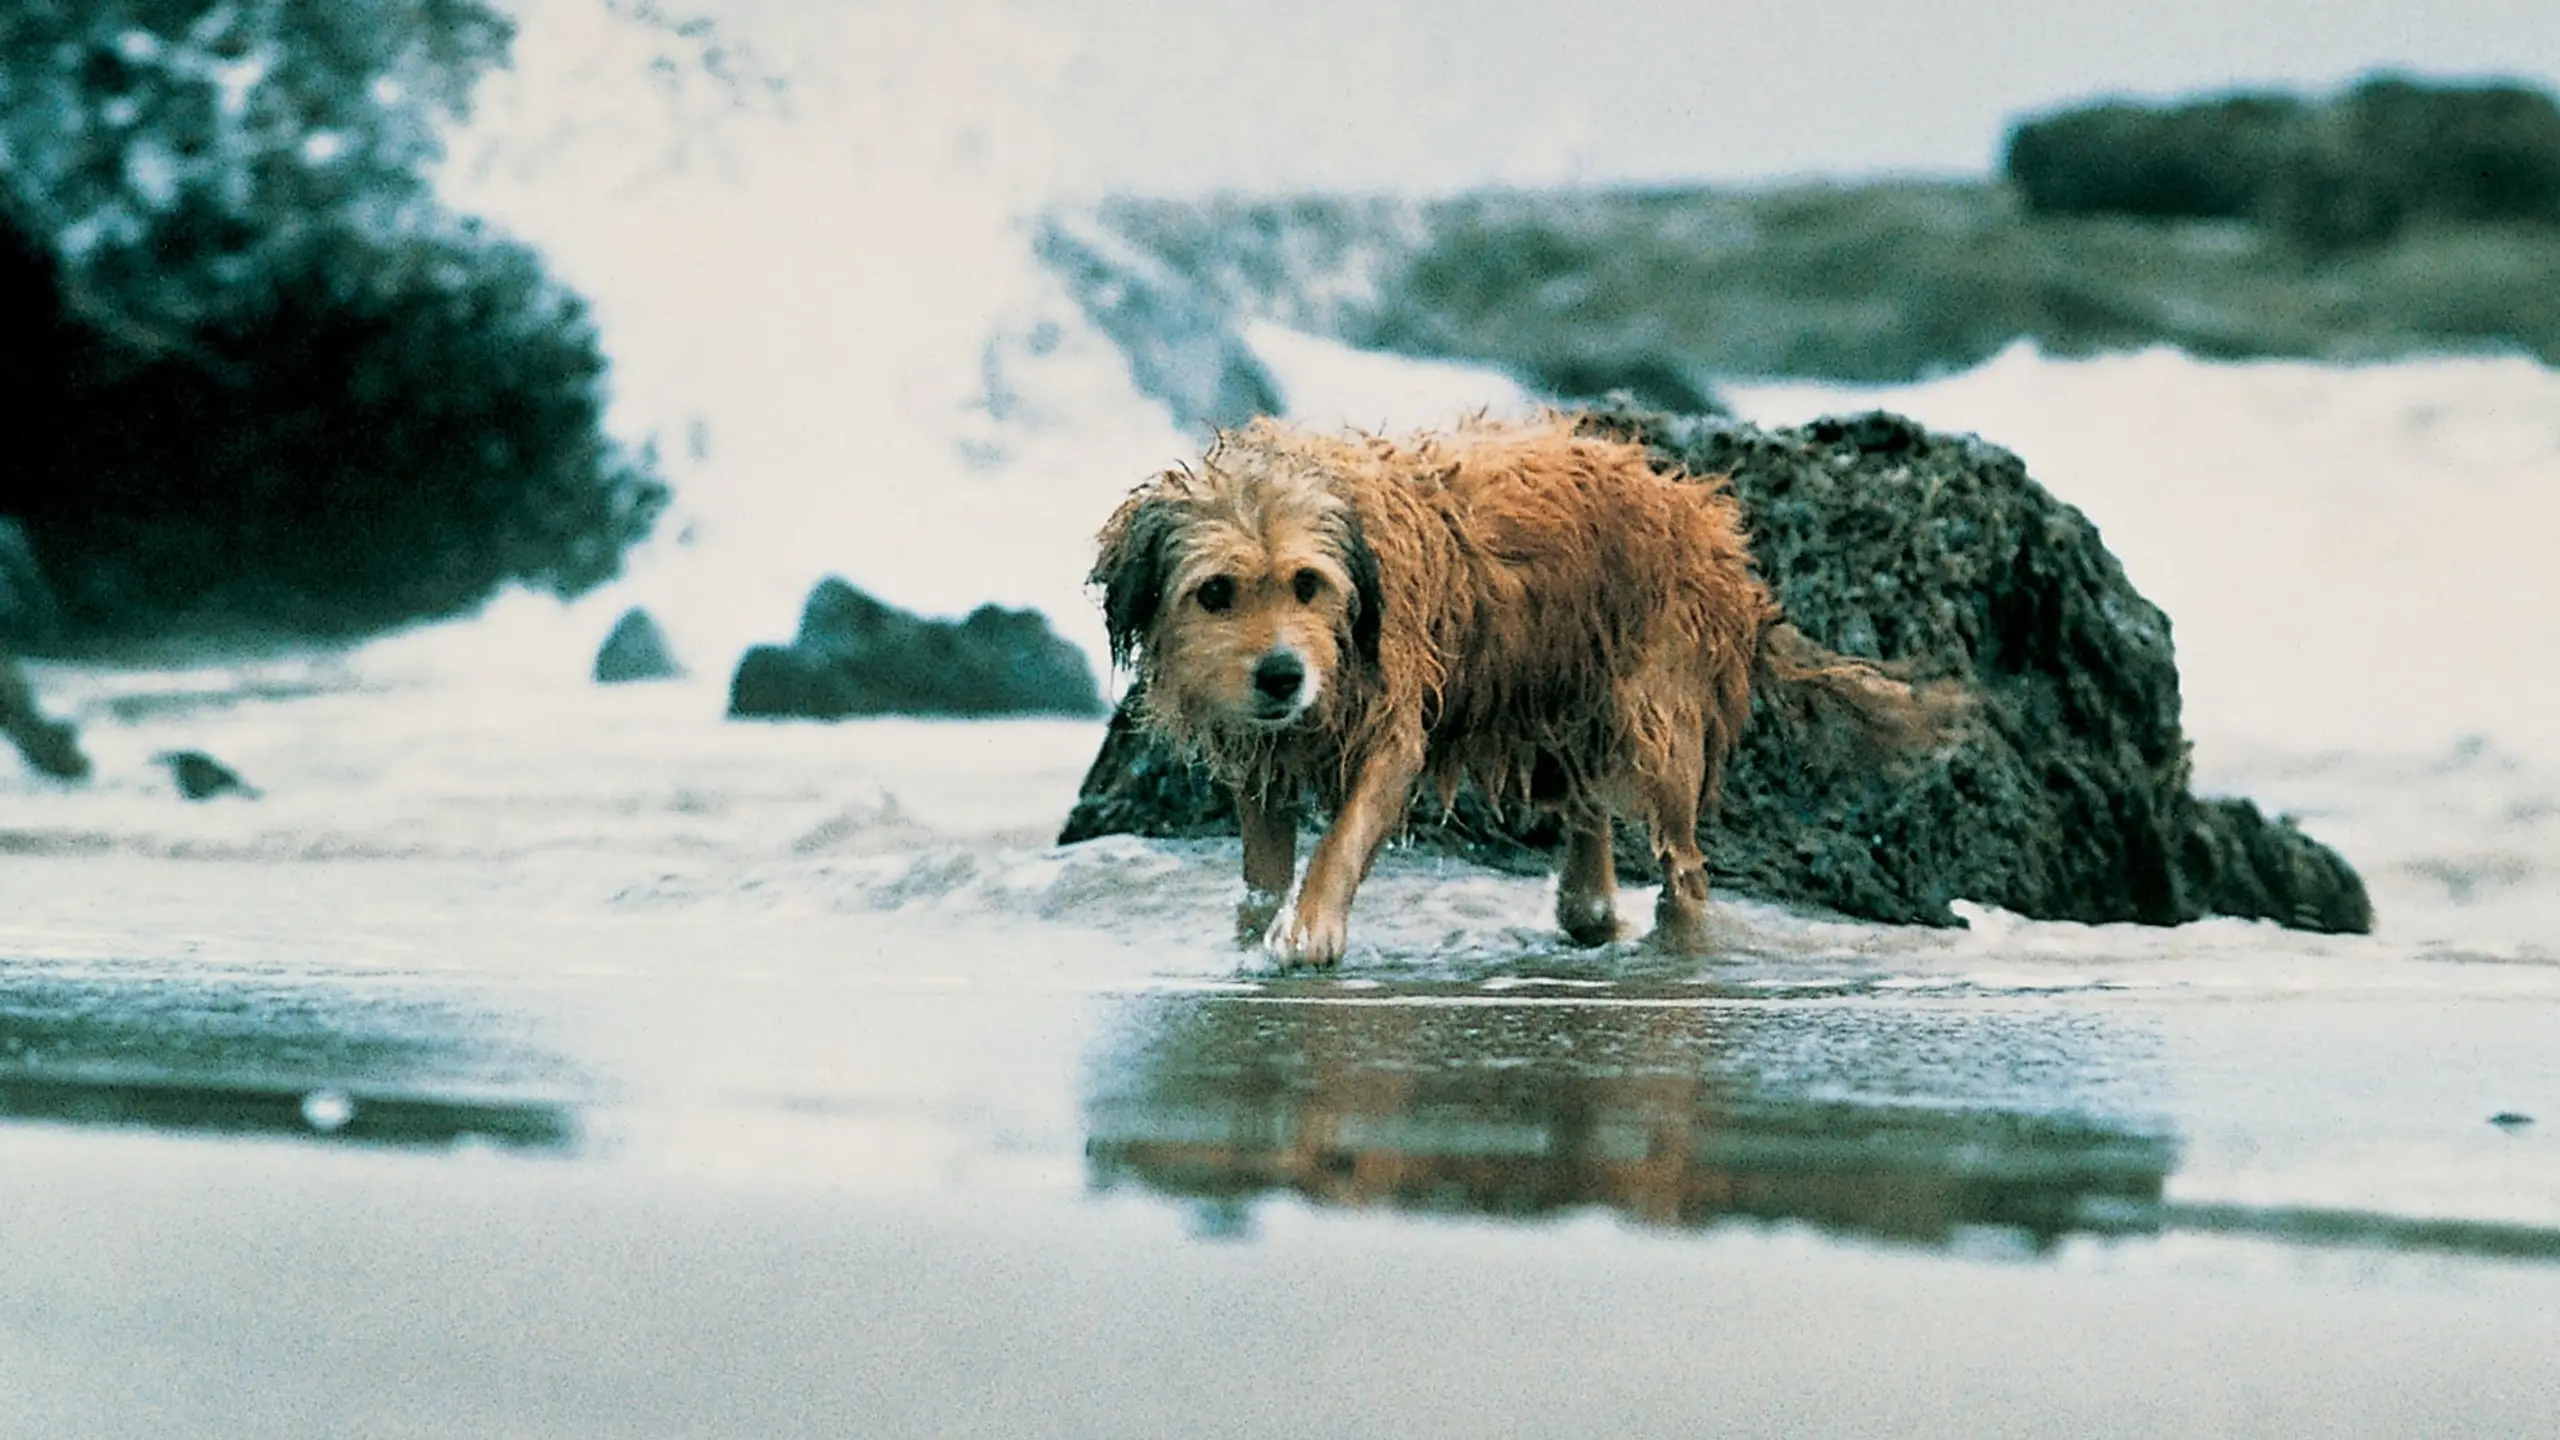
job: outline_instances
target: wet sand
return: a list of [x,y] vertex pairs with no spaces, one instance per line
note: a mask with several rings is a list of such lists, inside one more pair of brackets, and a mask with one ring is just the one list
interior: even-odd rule
[[[279,867],[216,861],[120,862],[129,927],[166,939],[193,910],[213,933],[155,960],[110,942],[11,955],[0,975],[0,1355],[10,1435],[574,1435],[2519,1434],[2547,1424],[2559,1395],[2560,972],[2543,964],[2339,954],[2316,971],[2219,954],[1980,965],[1746,959],[1677,971],[1495,957],[1318,979],[1166,965],[1135,944],[954,950],[892,914],[665,917],[537,913],[526,898],[570,873],[505,881],[483,864],[348,862],[289,870],[313,931],[399,933],[399,951],[276,946],[240,965],[242,892],[275,886]],[[105,897],[94,860],[13,856],[8,884],[70,910]]]
[[33,1435],[849,1435],[2533,1434],[2552,1414],[2551,1272],[2229,1246],[2099,1248],[2045,1261],[1844,1246],[1781,1228],[1662,1233],[1585,1219],[1532,1227],[1275,1206],[1248,1241],[1203,1239],[1174,1212],[1141,1199],[934,1185],[883,1192],[588,1164],[535,1166],[25,1133],[1,1141],[13,1192],[1,1351],[12,1379],[11,1432]]

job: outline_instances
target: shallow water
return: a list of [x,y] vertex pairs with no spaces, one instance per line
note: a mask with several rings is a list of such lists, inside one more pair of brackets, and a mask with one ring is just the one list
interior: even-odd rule
[[[1392,853],[1360,897],[1353,956],[1337,976],[1277,974],[1230,944],[1232,842],[1046,844],[1100,731],[1092,722],[734,724],[709,686],[416,688],[366,679],[361,666],[157,677],[48,672],[84,718],[104,778],[83,792],[8,776],[0,843],[1,1358],[35,1384],[27,1434],[841,1433],[1304,1433],[1351,1417],[1408,1433],[1539,1432],[1605,1414],[1626,1434],[1833,1423],[1854,1410],[1883,1434],[1997,1426],[2389,1431],[2424,1410],[2430,1428],[2492,1434],[2542,1414],[2556,1373],[2537,1323],[2560,1291],[2560,964],[2546,902],[2444,877],[2498,825],[2537,868],[2550,864],[2550,823],[2496,809],[2549,777],[2485,749],[2412,760],[2234,756],[2230,772],[2302,806],[2375,877],[2383,933],[2329,938],[2222,920],[2172,930],[2039,924],[1976,909],[1959,931],[1868,926],[1722,897],[1714,960],[1570,949],[1546,929],[1547,883]],[[183,743],[214,750],[262,792],[186,806],[147,757]],[[2093,1334],[2124,1362],[2180,1366],[2176,1383],[2087,1385]],[[1950,1367],[2000,1383],[1960,1394],[1915,1379]],[[1673,1383],[1701,1366],[1758,1377],[1730,1387]],[[2501,1385],[2446,1391],[2495,1364]]]

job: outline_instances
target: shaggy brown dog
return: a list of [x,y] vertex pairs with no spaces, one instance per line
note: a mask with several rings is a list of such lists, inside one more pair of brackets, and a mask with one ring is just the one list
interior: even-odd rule
[[[1514,423],[1480,422],[1408,440],[1314,434],[1266,419],[1220,436],[1199,467],[1168,470],[1132,493],[1103,528],[1095,570],[1115,659],[1138,669],[1148,723],[1191,747],[1235,793],[1243,838],[1242,928],[1284,961],[1331,965],[1344,951],[1351,898],[1381,845],[1401,824],[1416,781],[1430,779],[1445,807],[1462,779],[1560,812],[1569,838],[1560,873],[1556,918],[1574,941],[1597,945],[1616,934],[1611,813],[1645,819],[1666,878],[1657,907],[1656,941],[1680,952],[1703,948],[1707,878],[1695,828],[1748,713],[1753,683],[1813,687],[1839,697],[1877,735],[1912,741],[1934,732],[1936,706],[1871,665],[1821,650],[1788,625],[1749,562],[1737,502],[1725,480],[1658,474],[1641,444],[1586,430],[1570,415]],[[1310,788],[1335,814],[1294,891],[1296,803]]]

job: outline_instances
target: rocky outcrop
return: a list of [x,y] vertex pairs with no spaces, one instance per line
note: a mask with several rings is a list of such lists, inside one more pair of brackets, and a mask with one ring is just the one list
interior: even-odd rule
[[2413,224],[2560,223],[2560,104],[2547,92],[2511,83],[2439,85],[2384,74],[2324,100],[2281,94],[2238,94],[2156,106],[2119,101],[2068,108],[2025,120],[2011,132],[2002,164],[2025,205],[2038,214],[2245,219],[2320,251],[2377,244]]
[[2063,357],[2172,345],[2200,357],[2337,361],[2518,350],[2560,364],[2560,261],[2560,104],[2504,86],[2437,89],[2376,81],[2332,102],[2245,96],[2162,112],[2102,107],[2034,120],[2018,130],[2008,178],[1806,182],[1775,187],[1486,190],[1410,202],[1327,196],[1112,201],[1050,216],[1037,252],[1127,356],[1134,376],[1189,422],[1234,414],[1246,391],[1210,405],[1216,386],[1149,377],[1216,375],[1249,362],[1240,326],[1261,319],[1350,345],[1500,368],[1537,393],[1577,402],[1629,388],[1639,402],[1684,414],[1711,409],[1684,392],[1749,375],[1897,384],[1973,367],[2021,340]]
[[832,576],[813,588],[792,644],[750,648],[733,678],[729,713],[734,717],[831,719],[886,714],[981,716],[1008,714],[1095,715],[1104,710],[1094,676],[1082,652],[1053,633],[1038,613],[983,605],[958,623],[925,619],[885,604]]
[[[1747,511],[1759,563],[1795,622],[1825,645],[1963,681],[1980,700],[1970,735],[1948,753],[1876,768],[1836,717],[1755,701],[1755,718],[1729,768],[1721,812],[1700,827],[1715,882],[1749,894],[1895,923],[1950,924],[1959,898],[2041,918],[2174,924],[2212,913],[2259,917],[2314,931],[2367,931],[2373,917],[2360,879],[2337,854],[2245,802],[2192,796],[2168,618],[2134,590],[2088,520],[2035,484],[2015,455],[1978,439],[1932,433],[1901,417],[1874,414],[1770,432],[1725,417],[1668,415],[1618,406],[1594,419],[1642,437],[1664,461],[1697,473],[1730,473]],[[1061,840],[1107,833],[1198,836],[1233,829],[1225,798],[1198,771],[1133,725],[1126,706],[1114,721]],[[1446,817],[1425,801],[1409,840],[1519,869],[1544,869],[1559,838],[1551,823],[1465,795]],[[1640,834],[1621,830],[1618,859],[1631,878],[1653,871]]]
[[600,684],[617,684],[672,679],[682,674],[662,629],[644,609],[635,607],[624,612],[599,649],[593,668],[593,679]]
[[2030,212],[2045,215],[2120,214],[2147,218],[2248,219],[2260,212],[2274,175],[2295,157],[2308,126],[2310,106],[2297,95],[2245,92],[2156,107],[2123,100],[2072,106],[2022,120],[2007,135],[2002,162],[2004,175]]

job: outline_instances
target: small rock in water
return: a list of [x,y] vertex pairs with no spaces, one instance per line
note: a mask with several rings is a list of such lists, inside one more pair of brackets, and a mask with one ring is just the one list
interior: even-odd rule
[[1097,684],[1082,652],[1054,633],[1039,614],[983,604],[960,621],[932,620],[889,606],[837,577],[819,582],[807,599],[798,633],[789,645],[759,645],[747,651],[732,679],[730,713],[733,717],[839,719],[857,715],[1096,715],[1104,710]]
[[2514,1111],[2503,1111],[2490,1117],[2489,1123],[2502,1129],[2511,1131],[2530,1126],[2535,1123],[2534,1117]]
[[198,751],[160,752],[154,759],[168,768],[181,796],[190,801],[204,801],[226,793],[236,792],[248,798],[256,798],[259,792],[246,784],[238,774],[210,756]]
[[660,627],[645,610],[634,606],[622,615],[600,648],[594,664],[593,679],[602,685],[678,678],[682,672]]

